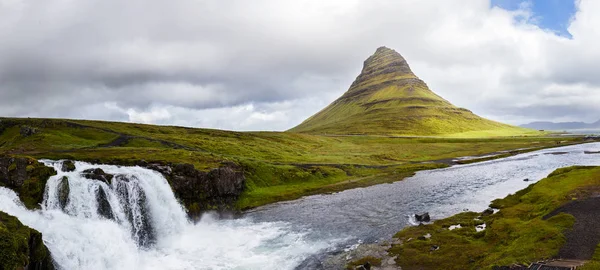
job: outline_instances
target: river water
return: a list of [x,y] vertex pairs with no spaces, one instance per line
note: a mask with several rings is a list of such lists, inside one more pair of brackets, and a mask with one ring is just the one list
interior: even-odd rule
[[[600,165],[600,154],[584,154],[584,151],[600,151],[600,142],[532,152],[498,160],[422,172],[399,182],[349,190],[333,194],[312,196],[293,201],[278,203],[255,209],[236,219],[219,219],[207,214],[197,224],[187,220],[184,210],[175,198],[167,182],[159,173],[142,168],[99,165],[76,162],[76,172],[60,172],[60,162],[44,161],[48,166],[54,166],[60,174],[50,178],[47,185],[46,196],[41,210],[31,211],[24,208],[13,191],[0,187],[0,211],[16,216],[25,224],[42,232],[44,241],[48,246],[59,269],[274,269],[317,268],[322,254],[335,251],[360,242],[373,242],[391,237],[396,231],[415,223],[410,217],[415,213],[428,211],[434,219],[447,217],[465,210],[483,211],[494,198],[501,198],[543,178],[557,168],[574,165]],[[81,177],[84,169],[99,168],[117,177],[110,184]],[[70,190],[66,206],[59,203],[59,189],[64,176],[69,179],[68,184]],[[97,210],[106,205],[103,215]]]

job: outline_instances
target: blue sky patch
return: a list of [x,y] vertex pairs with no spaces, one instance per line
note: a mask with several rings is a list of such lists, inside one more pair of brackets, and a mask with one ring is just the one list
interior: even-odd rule
[[576,11],[575,0],[506,0],[491,0],[491,5],[497,7],[508,10],[517,10],[525,5],[533,14],[533,19],[529,22],[537,25],[541,28],[550,30],[561,36],[571,37],[567,30],[571,18]]

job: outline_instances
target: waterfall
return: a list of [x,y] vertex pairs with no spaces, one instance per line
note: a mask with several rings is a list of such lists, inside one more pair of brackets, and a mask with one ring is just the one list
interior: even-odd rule
[[[43,160],[44,164],[54,167],[58,174],[48,179],[41,210],[31,211],[26,209],[12,190],[0,186],[0,210],[16,217],[24,224],[42,232],[44,241],[50,250],[58,269],[251,269],[292,269],[304,259],[328,246],[325,242],[306,240],[306,233],[292,229],[290,225],[282,222],[254,222],[248,219],[220,220],[211,215],[206,215],[197,223],[190,222],[184,209],[175,197],[166,179],[159,173],[145,168],[107,165],[95,165],[83,162],[75,162],[76,170],[71,172],[61,171],[62,161]],[[101,170],[110,177],[89,176],[90,172]]]

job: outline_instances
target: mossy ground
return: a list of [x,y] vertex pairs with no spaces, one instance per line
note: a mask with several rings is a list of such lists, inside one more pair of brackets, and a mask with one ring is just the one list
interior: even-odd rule
[[0,269],[23,269],[27,265],[43,265],[52,269],[49,250],[44,246],[40,233],[20,223],[17,218],[0,212]]
[[[416,171],[444,166],[443,164],[419,164],[422,162],[464,156],[479,155],[502,150],[553,147],[559,141],[570,143],[582,142],[580,138],[537,137],[438,138],[372,136],[322,136],[283,132],[241,132],[112,122],[52,119],[18,119],[0,118],[0,154],[56,159],[70,159],[128,165],[132,165],[141,160],[168,163],[189,163],[201,170],[208,170],[219,166],[223,161],[231,161],[244,166],[247,180],[247,189],[237,205],[243,209],[277,201],[297,198],[304,195],[335,191],[350,188],[400,180]],[[22,136],[19,131],[24,125],[36,128],[39,132],[27,137]]]
[[[526,264],[555,256],[565,241],[564,231],[573,226],[575,220],[573,216],[563,213],[544,219],[545,216],[562,205],[573,200],[582,199],[594,195],[590,190],[597,190],[600,185],[600,167],[570,167],[557,170],[541,181],[505,198],[493,201],[492,206],[501,210],[493,215],[483,216],[479,213],[465,212],[446,219],[438,220],[428,225],[409,227],[394,236],[404,242],[389,249],[392,256],[398,255],[397,263],[405,269],[490,269],[495,265],[510,265],[518,263]],[[477,232],[475,226],[484,223],[488,226],[484,231]],[[592,261],[586,269],[600,269],[594,267],[599,265],[597,261]],[[462,228],[449,230],[450,225],[461,224]],[[418,238],[429,233],[432,237],[428,239]],[[432,246],[439,246],[438,250],[433,250]],[[598,254],[594,260],[600,258]]]
[[[13,160],[8,165],[7,169],[8,171],[7,175],[8,179],[4,179],[0,175],[0,186],[7,186],[17,192],[23,203],[27,208],[32,209],[39,208],[39,204],[42,202],[46,183],[49,177],[56,174],[53,168],[48,167],[31,157],[11,158],[9,155],[7,160]],[[11,186],[10,183],[23,181],[21,186]],[[24,177],[23,180],[19,178]]]

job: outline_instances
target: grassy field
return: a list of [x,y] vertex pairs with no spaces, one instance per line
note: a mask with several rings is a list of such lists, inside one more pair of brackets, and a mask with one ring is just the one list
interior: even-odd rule
[[[581,138],[537,137],[437,138],[371,136],[322,136],[285,132],[242,132],[97,121],[49,119],[16,119],[0,118],[0,154],[28,156],[39,158],[86,160],[117,164],[131,164],[140,160],[174,163],[189,163],[201,170],[208,170],[219,166],[222,162],[232,161],[243,166],[247,180],[247,189],[240,200],[238,207],[244,209],[282,200],[287,200],[310,194],[337,191],[350,188],[400,180],[419,170],[443,167],[445,163],[425,163],[429,161],[484,154],[502,150],[552,147],[562,140],[563,144],[581,142]],[[34,130],[32,135],[22,134],[28,128]]]
[[[501,211],[487,216],[480,213],[465,212],[446,219],[438,220],[432,224],[407,228],[393,236],[403,241],[389,249],[392,256],[398,256],[397,263],[405,269],[490,269],[494,266],[510,265],[518,263],[527,264],[552,257],[558,254],[559,249],[565,242],[564,232],[572,227],[575,221],[572,215],[561,213],[548,218],[543,217],[566,203],[595,196],[600,187],[600,167],[570,167],[557,170],[541,181],[505,198],[493,201],[491,206]],[[600,264],[600,247],[593,259],[584,269],[593,269]],[[484,231],[477,232],[475,226],[486,223],[487,227]],[[449,230],[450,225],[461,224],[459,229]],[[432,245],[439,246],[439,250],[431,251]],[[418,238],[427,234],[432,236],[428,239]]]

